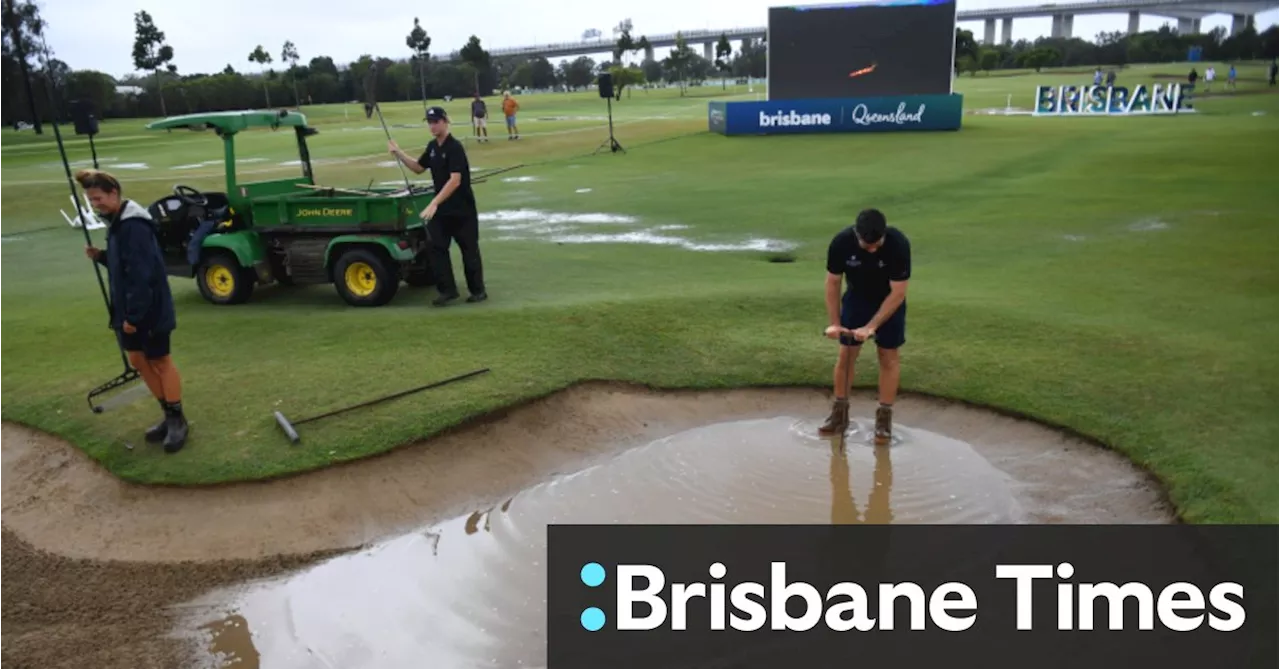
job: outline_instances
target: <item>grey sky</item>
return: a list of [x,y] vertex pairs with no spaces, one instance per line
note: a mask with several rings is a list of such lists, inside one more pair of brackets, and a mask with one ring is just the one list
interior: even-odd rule
[[[385,0],[116,0],[38,0],[54,55],[76,69],[95,69],[118,77],[132,73],[133,13],[146,9],[174,49],[178,72],[218,72],[230,63],[237,71],[257,71],[246,59],[257,43],[264,46],[278,63],[283,42],[293,40],[304,63],[316,55],[330,55],[340,66],[366,54],[399,58],[410,55],[404,41],[417,15],[432,39],[431,53],[444,54],[459,48],[475,33],[487,48],[577,40],[586,29],[597,28],[607,37],[622,19],[631,18],[635,35],[690,29],[766,26],[768,6],[791,4],[781,0],[653,0],[610,7],[597,0],[470,0],[460,3],[419,3]],[[1076,16],[1073,33],[1090,41],[1098,32],[1127,29],[1126,15]],[[1014,20],[1014,39],[1033,38],[1050,33],[1050,18]],[[958,0],[961,9],[1041,4],[1042,0]],[[1275,24],[1280,10],[1271,10],[1256,17],[1259,31]],[[1219,25],[1229,26],[1229,16],[1205,17],[1201,27],[1206,32]],[[1153,29],[1176,20],[1143,15],[1142,29]],[[981,39],[982,23],[962,23]]]

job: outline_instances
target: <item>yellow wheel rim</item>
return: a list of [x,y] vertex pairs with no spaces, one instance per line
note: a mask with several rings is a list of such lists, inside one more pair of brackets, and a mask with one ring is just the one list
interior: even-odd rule
[[227,298],[231,296],[235,289],[235,277],[233,272],[227,267],[220,265],[213,265],[206,270],[205,277],[206,283],[212,295],[219,298]]
[[346,285],[349,291],[360,297],[367,297],[373,294],[377,287],[377,277],[373,268],[365,262],[354,262],[346,268],[344,276]]

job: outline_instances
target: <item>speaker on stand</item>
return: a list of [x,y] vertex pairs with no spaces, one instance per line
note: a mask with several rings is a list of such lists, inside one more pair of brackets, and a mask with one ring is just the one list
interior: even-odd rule
[[96,149],[93,138],[99,131],[99,127],[95,109],[91,100],[73,100],[69,104],[74,126],[75,135],[88,135],[93,160],[94,168],[98,170],[98,162],[96,154]]
[[614,135],[612,116],[612,101],[614,93],[612,77],[611,73],[606,72],[599,75],[598,80],[599,96],[607,100],[609,131],[609,138],[597,148],[593,155],[608,147],[611,152],[615,153],[620,151],[624,153],[627,152],[616,139]]

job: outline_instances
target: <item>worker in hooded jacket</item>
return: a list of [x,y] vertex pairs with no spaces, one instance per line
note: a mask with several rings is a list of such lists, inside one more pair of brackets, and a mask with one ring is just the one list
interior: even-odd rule
[[175,453],[184,447],[189,427],[183,411],[181,397],[181,378],[170,352],[171,332],[176,329],[176,316],[155,224],[145,208],[134,202],[123,198],[120,182],[111,174],[97,170],[81,170],[75,176],[93,209],[107,224],[107,249],[86,246],[86,256],[107,267],[110,284],[111,327],[116,333],[121,346],[164,412],[164,419],[145,432],[147,442],[162,443],[166,452]]

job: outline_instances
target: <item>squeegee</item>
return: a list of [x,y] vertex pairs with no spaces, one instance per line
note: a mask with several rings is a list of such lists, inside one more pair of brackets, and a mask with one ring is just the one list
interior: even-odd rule
[[488,372],[488,367],[421,386],[409,389],[354,405],[342,408],[293,422],[289,421],[280,411],[275,411],[274,416],[277,423],[293,443],[297,443],[300,439],[296,426],[333,416],[338,414],[406,396],[418,392],[438,387]]

